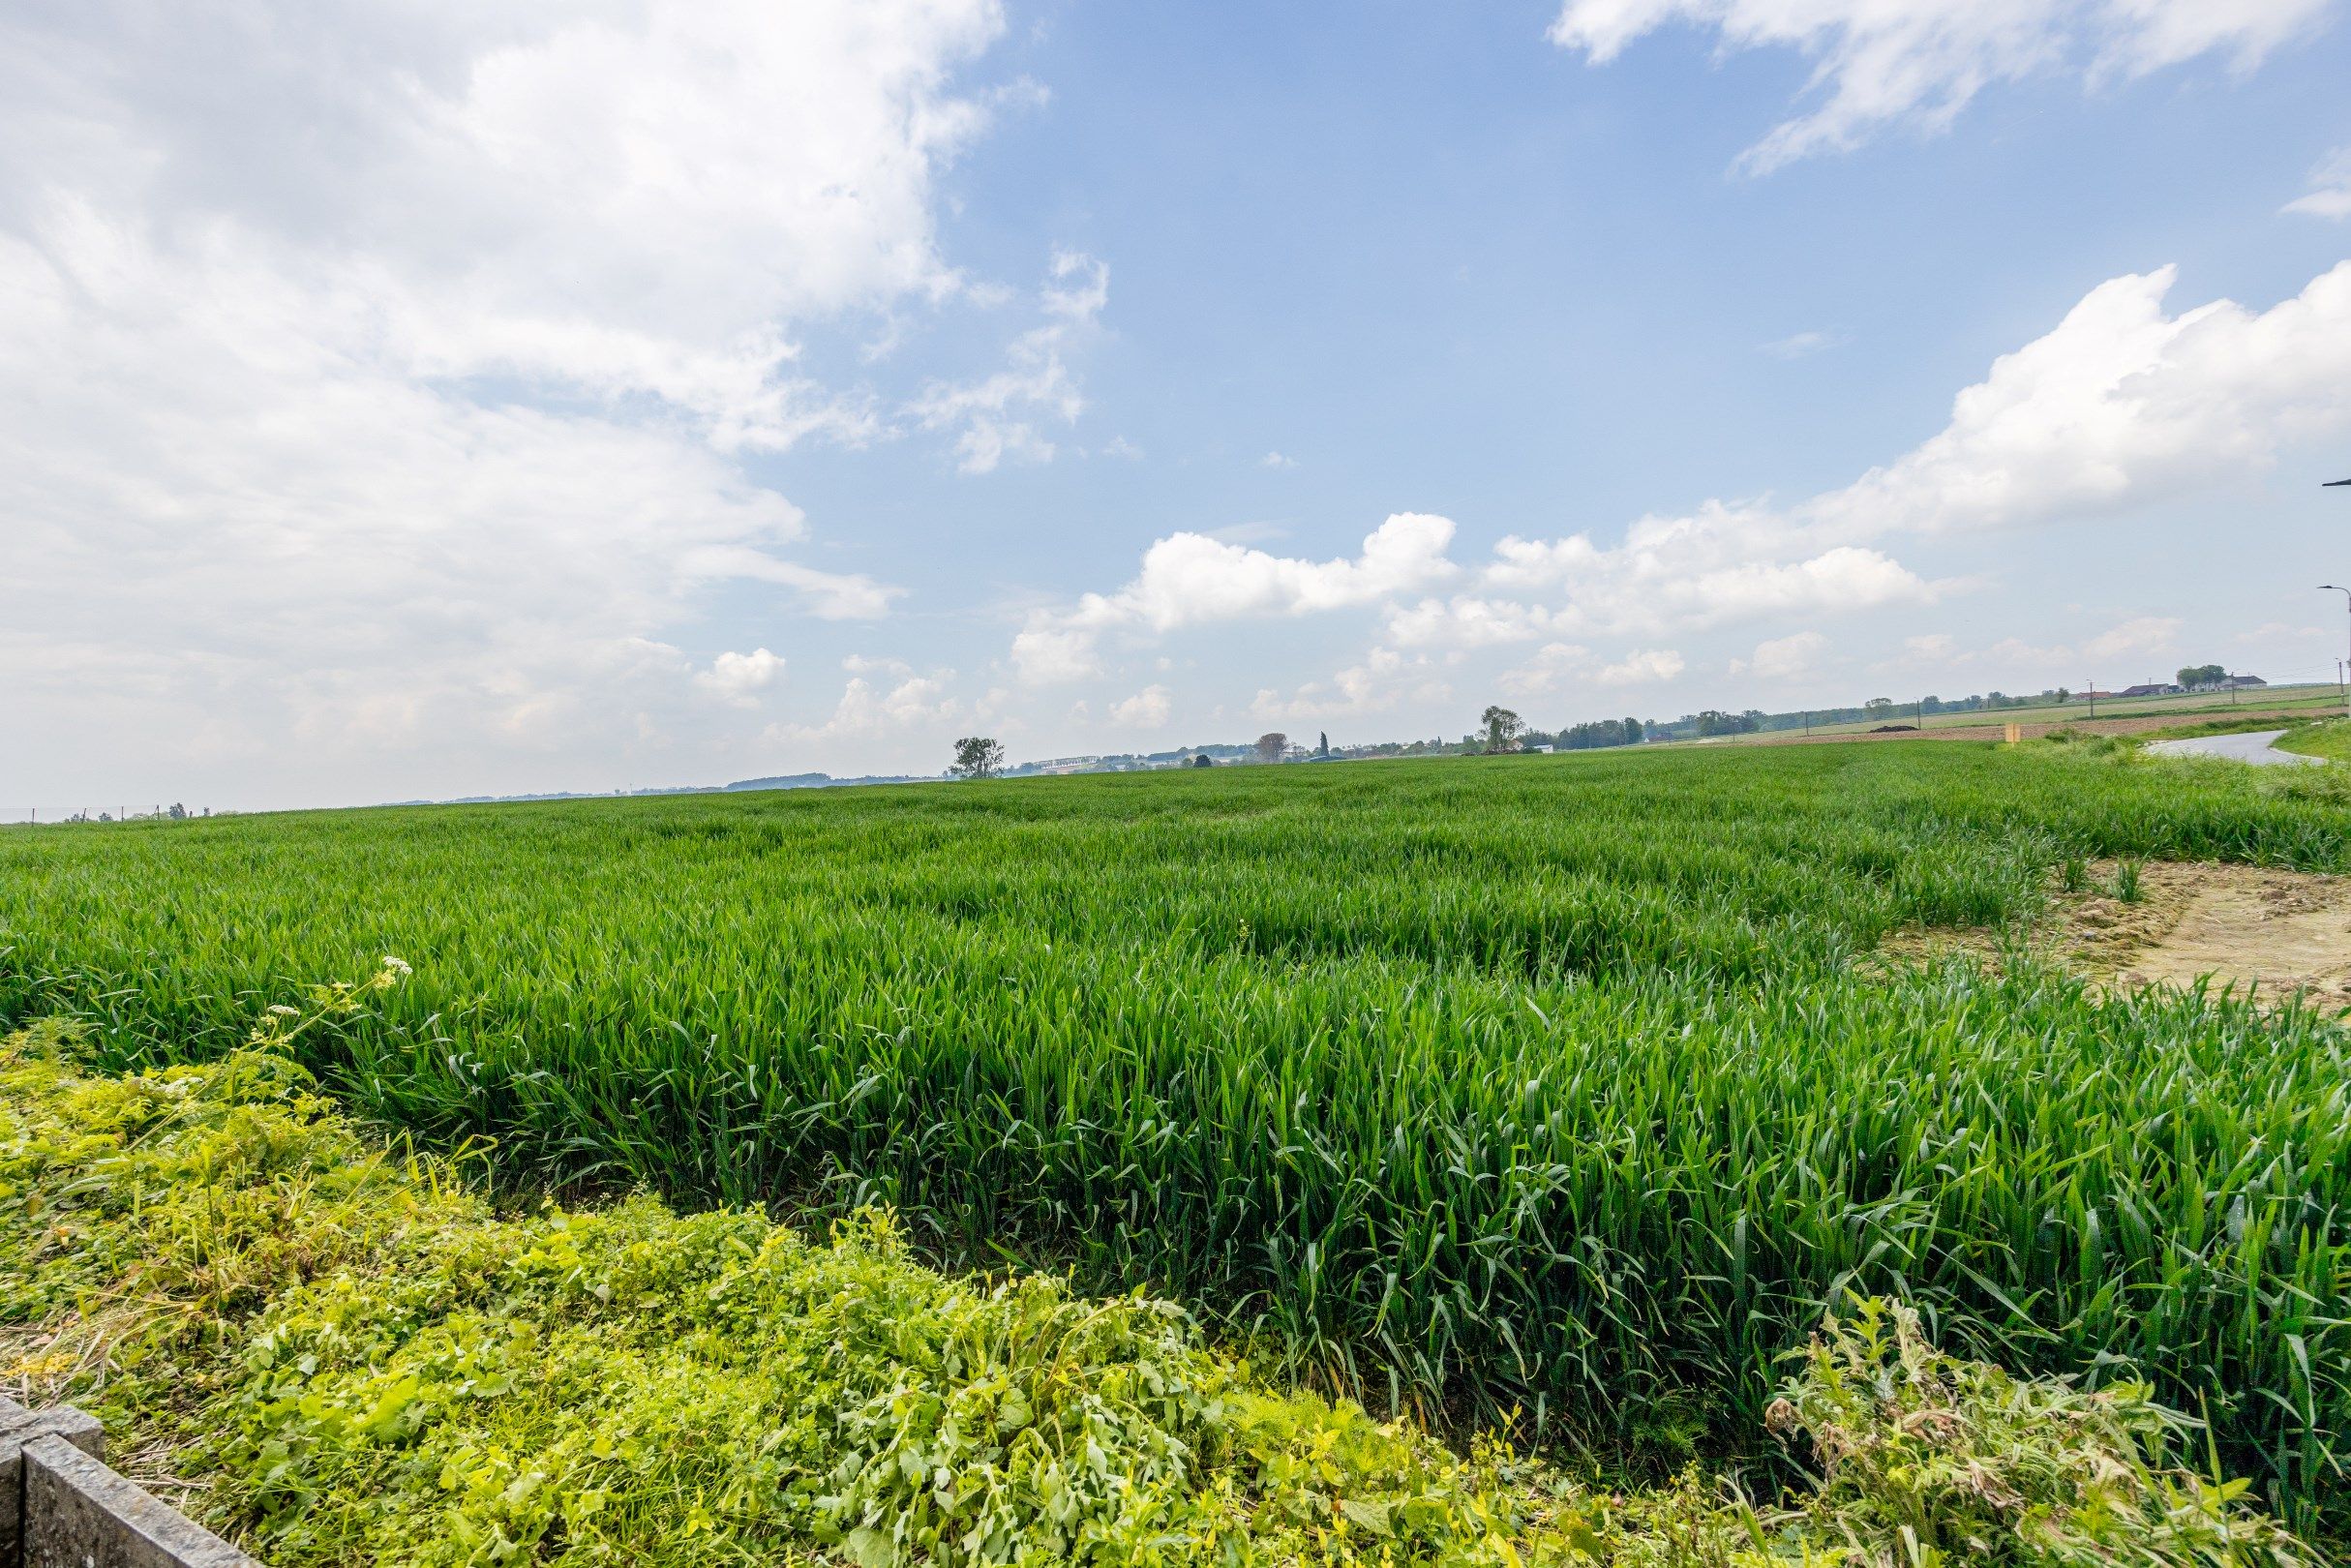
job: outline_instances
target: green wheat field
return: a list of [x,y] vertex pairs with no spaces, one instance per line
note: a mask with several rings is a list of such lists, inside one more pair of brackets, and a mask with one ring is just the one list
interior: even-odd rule
[[2109,1000],[2031,962],[1891,964],[1875,948],[1906,928],[2011,926],[2041,908],[2054,867],[2082,857],[2231,860],[2351,870],[2351,808],[2332,782],[2036,746],[1948,743],[1264,768],[978,784],[285,815],[0,832],[0,1022],[69,1012],[94,1021],[110,1066],[227,1051],[269,1002],[399,954],[415,972],[370,1012],[305,1040],[306,1059],[357,1113],[446,1148],[487,1139],[501,1182],[581,1195],[652,1189],[687,1205],[762,1204],[800,1217],[887,1203],[927,1254],[962,1268],[1017,1260],[1070,1269],[1082,1288],[1168,1293],[1271,1368],[1445,1426],[1516,1416],[1521,1433],[1642,1463],[1743,1441],[1822,1310],[1860,1291],[1904,1299],[1951,1350],[2097,1382],[2138,1370],[2290,1519],[2339,1533],[2351,1504],[2351,1038],[2336,1018],[2176,991]]

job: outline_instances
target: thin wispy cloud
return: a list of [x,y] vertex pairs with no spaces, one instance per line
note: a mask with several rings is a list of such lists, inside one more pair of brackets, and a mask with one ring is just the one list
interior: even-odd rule
[[1604,65],[1654,31],[1684,24],[1707,30],[1728,49],[1785,48],[1813,62],[1806,95],[1824,102],[1774,128],[1739,158],[1743,170],[1763,174],[1809,156],[1853,149],[1891,126],[1908,125],[1928,133],[1947,131],[1986,87],[2043,75],[2068,75],[2095,86],[2211,57],[2238,73],[2251,70],[2286,42],[2310,34],[2330,11],[2331,0],[1567,0],[1550,28],[1551,41]]
[[2351,146],[2336,150],[2311,172],[2308,192],[2284,205],[2282,211],[2334,220],[2351,217]]
[[1840,346],[1845,341],[1841,335],[1825,331],[1806,330],[1759,345],[1762,352],[1778,359],[1793,360],[1806,358]]

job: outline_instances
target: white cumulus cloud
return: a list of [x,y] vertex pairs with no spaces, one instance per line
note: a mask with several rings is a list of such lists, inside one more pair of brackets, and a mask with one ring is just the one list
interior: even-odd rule
[[[1873,667],[1882,672],[1948,672],[2021,680],[2036,688],[2056,685],[2076,686],[2095,678],[2105,687],[2117,687],[2145,679],[2169,678],[2169,670],[2149,670],[2150,661],[2160,662],[2177,651],[2177,636],[2184,623],[2179,618],[2148,616],[2128,618],[2075,644],[2036,645],[2012,636],[1983,648],[1966,648],[1950,633],[1917,634],[1904,639],[1902,655]],[[2128,678],[2118,678],[2111,671],[2119,663]],[[2109,667],[2104,671],[2084,667],[2095,662]]]
[[859,675],[850,678],[829,718],[816,725],[783,723],[769,726],[766,736],[770,740],[806,742],[887,736],[933,725],[947,725],[959,716],[962,705],[950,694],[951,670],[929,676],[911,676],[881,686]]
[[[1794,536],[1777,518],[1715,509],[1690,519],[1645,520],[1632,529],[1624,546],[1603,549],[1581,535],[1550,542],[1504,537],[1479,580],[1484,591],[1429,599],[1396,609],[1388,619],[1389,636],[1402,647],[1466,648],[1552,636],[1642,635],[1764,617],[1784,617],[1933,601],[1940,589],[1878,550],[1845,544],[1794,559],[1769,558]],[[1502,598],[1499,590],[1526,596]]]
[[1579,677],[1588,675],[1592,662],[1590,650],[1583,646],[1562,643],[1552,643],[1544,646],[1529,658],[1499,675],[1498,684],[1506,695],[1522,699],[1548,695],[1562,688]]
[[1498,679],[1503,692],[1517,698],[1547,696],[1583,686],[1614,688],[1671,681],[1687,668],[1681,653],[1673,649],[1638,649],[1614,661],[1603,661],[1582,645],[1554,643],[1544,646],[1526,661],[1502,673]]
[[1451,575],[1456,569],[1445,555],[1455,531],[1451,520],[1427,514],[1398,513],[1366,537],[1358,557],[1321,561],[1287,558],[1189,531],[1160,539],[1146,551],[1138,577],[1111,594],[1087,594],[1072,609],[1037,611],[1014,640],[1010,655],[1025,679],[1037,684],[1077,678],[1097,669],[1096,645],[1106,632],[1130,628],[1160,632],[1202,622],[1310,613],[1374,603]]
[[2083,652],[2094,658],[2108,659],[2166,652],[2175,647],[2176,637],[2183,623],[2179,618],[2159,617],[2139,617],[2124,622],[2093,637],[2083,644]]
[[2269,465],[2284,442],[2351,430],[2351,261],[2315,278],[2300,294],[2259,313],[2223,299],[2168,315],[2164,308],[2176,269],[2120,277],[2095,287],[2051,332],[1996,362],[1986,379],[1958,393],[1947,428],[1919,447],[1808,507],[1806,520],[1851,533],[1949,530],[2032,525],[2100,515],[2162,495],[2176,495]]
[[708,669],[694,676],[697,684],[724,701],[740,706],[755,706],[758,694],[783,678],[787,661],[763,647],[746,653],[728,651],[718,654]]
[[1765,679],[1786,679],[1808,673],[1815,668],[1829,640],[1818,631],[1804,631],[1781,638],[1761,641],[1748,658],[1732,660],[1730,670],[1733,675],[1751,674]]
[[1404,655],[1394,648],[1376,648],[1359,663],[1341,670],[1328,679],[1308,681],[1286,695],[1274,688],[1259,689],[1249,709],[1251,717],[1264,721],[1321,720],[1387,711],[1404,704],[1426,705],[1449,700],[1454,690],[1426,657]]
[[1620,660],[1605,664],[1596,672],[1595,678],[1602,685],[1622,686],[1667,681],[1679,676],[1686,666],[1682,656],[1673,649],[1635,650]]
[[1113,704],[1109,709],[1111,720],[1123,725],[1147,729],[1157,728],[1166,723],[1172,711],[1173,694],[1166,685],[1155,683],[1129,697]]
[[10,558],[0,577],[0,659],[25,677],[9,696],[11,726],[85,726],[74,765],[101,776],[252,755],[285,735],[311,742],[282,769],[290,792],[314,767],[394,792],[417,789],[497,781],[504,758],[539,777],[555,754],[601,768],[622,753],[656,755],[678,726],[722,724],[729,703],[694,705],[696,689],[742,693],[749,666],[694,670],[669,644],[715,588],[769,597],[775,612],[837,618],[883,615],[897,590],[870,577],[795,559],[809,531],[799,507],[744,474],[736,454],[887,434],[870,397],[821,387],[800,367],[799,332],[855,314],[951,299],[966,286],[935,238],[936,175],[987,123],[987,102],[956,77],[1004,29],[995,0],[840,0],[382,7],[264,0],[215,12],[99,0],[0,13],[0,500]]

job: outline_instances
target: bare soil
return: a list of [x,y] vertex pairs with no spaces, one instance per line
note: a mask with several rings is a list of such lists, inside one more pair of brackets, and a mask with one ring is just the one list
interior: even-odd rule
[[[2185,986],[2208,975],[2214,984],[2278,1003],[2297,993],[2321,1009],[2351,1007],[2351,878],[2234,864],[2147,862],[2139,870],[2139,898],[2128,902],[2116,895],[2122,867],[2104,861],[2091,866],[2088,890],[2056,894],[2049,917],[2022,937],[2026,948],[2106,985],[2133,989],[2158,983]],[[1915,957],[1966,950],[1996,961],[2002,946],[1989,932],[1909,933],[1885,945],[1890,957]]]

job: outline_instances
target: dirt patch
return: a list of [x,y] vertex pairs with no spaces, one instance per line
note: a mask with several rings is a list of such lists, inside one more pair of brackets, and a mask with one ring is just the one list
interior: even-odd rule
[[[2187,986],[2203,976],[2276,1002],[2298,992],[2322,1009],[2351,1006],[2351,878],[2243,865],[2150,862],[2137,867],[2137,898],[2118,896],[2128,872],[2115,862],[2090,864],[2086,889],[2076,892],[2056,891],[2048,917],[2020,937],[2026,949],[2105,984],[2133,988],[2159,983]],[[1964,950],[1997,962],[2003,944],[1990,932],[1913,933],[1885,945],[1889,957],[1918,957]]]
[[2114,977],[2121,984],[2189,983],[2204,974],[2253,986],[2274,1000],[2302,991],[2314,1003],[2351,1006],[2351,880],[2255,867],[2212,865],[2149,867],[2163,874],[2178,915],[2150,939],[2113,946]]

